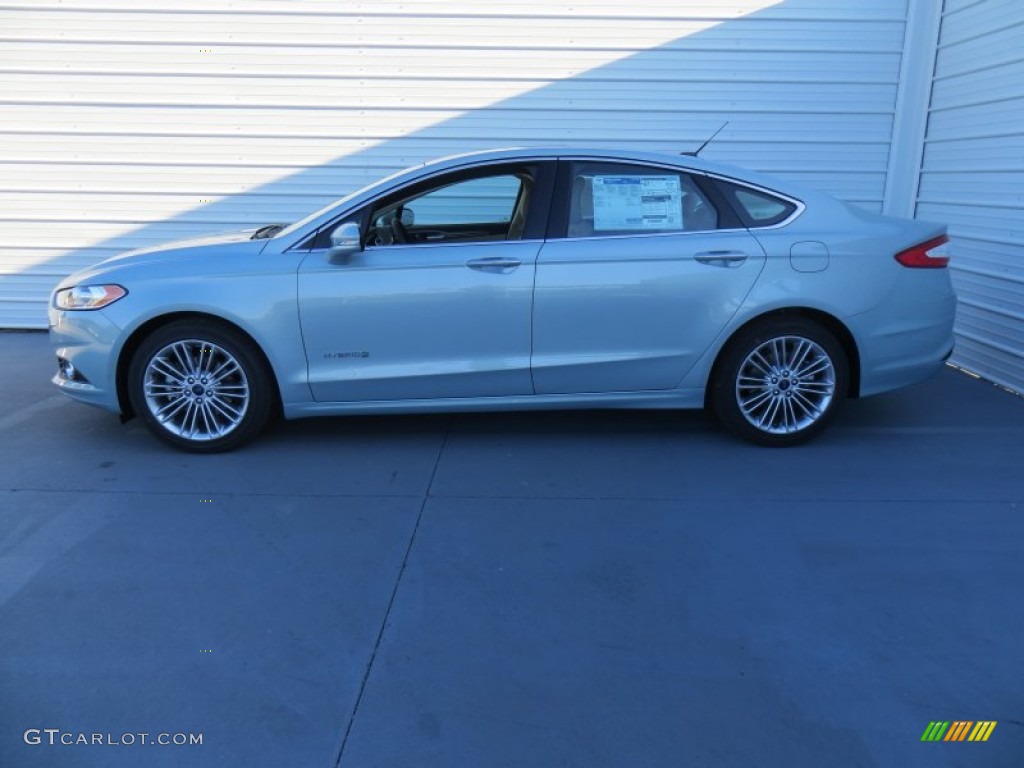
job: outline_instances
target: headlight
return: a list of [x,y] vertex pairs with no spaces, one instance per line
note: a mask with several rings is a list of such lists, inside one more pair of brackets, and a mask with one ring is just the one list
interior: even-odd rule
[[105,307],[127,295],[127,291],[121,286],[114,284],[108,285],[83,285],[61,290],[56,293],[55,300],[55,307],[62,310],[92,310]]

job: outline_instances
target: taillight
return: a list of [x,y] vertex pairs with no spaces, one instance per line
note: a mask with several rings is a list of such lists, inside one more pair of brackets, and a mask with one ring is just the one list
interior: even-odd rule
[[950,258],[948,246],[949,238],[944,235],[922,243],[896,254],[895,258],[901,265],[911,268],[943,268],[947,266]]

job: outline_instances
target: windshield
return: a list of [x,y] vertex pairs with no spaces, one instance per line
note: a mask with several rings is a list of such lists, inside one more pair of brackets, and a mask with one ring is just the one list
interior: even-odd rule
[[337,200],[312,213],[301,220],[290,225],[275,233],[274,237],[287,236],[307,225],[318,218],[328,213],[333,209],[342,207],[349,201],[371,191],[380,186],[385,186],[392,181],[415,169],[425,167],[424,162],[393,173]]

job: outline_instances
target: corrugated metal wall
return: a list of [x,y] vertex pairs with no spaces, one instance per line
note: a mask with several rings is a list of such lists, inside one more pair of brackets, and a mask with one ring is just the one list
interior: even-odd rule
[[1024,56],[1024,4],[1018,0],[945,0],[918,197],[917,217],[948,222],[954,242],[953,275],[959,298],[955,362],[992,380],[1024,393]]
[[0,7],[0,220],[0,327],[42,327],[45,296],[60,276],[119,251],[195,234],[291,220],[386,172],[433,156],[492,146],[567,142],[690,150],[728,119],[731,123],[705,155],[798,179],[875,210],[881,207],[906,16],[906,0],[678,0],[478,3],[465,0],[414,0],[353,3],[324,0],[25,0]]

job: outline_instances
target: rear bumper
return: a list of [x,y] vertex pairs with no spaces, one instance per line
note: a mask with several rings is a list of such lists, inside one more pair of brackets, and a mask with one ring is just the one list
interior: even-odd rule
[[932,290],[929,295],[920,291],[890,298],[883,306],[851,319],[851,328],[858,342],[861,372],[860,395],[867,396],[900,388],[926,380],[940,371],[951,355],[954,347],[953,327],[956,299],[948,280],[948,274],[942,274],[946,281],[937,283],[940,290]]

